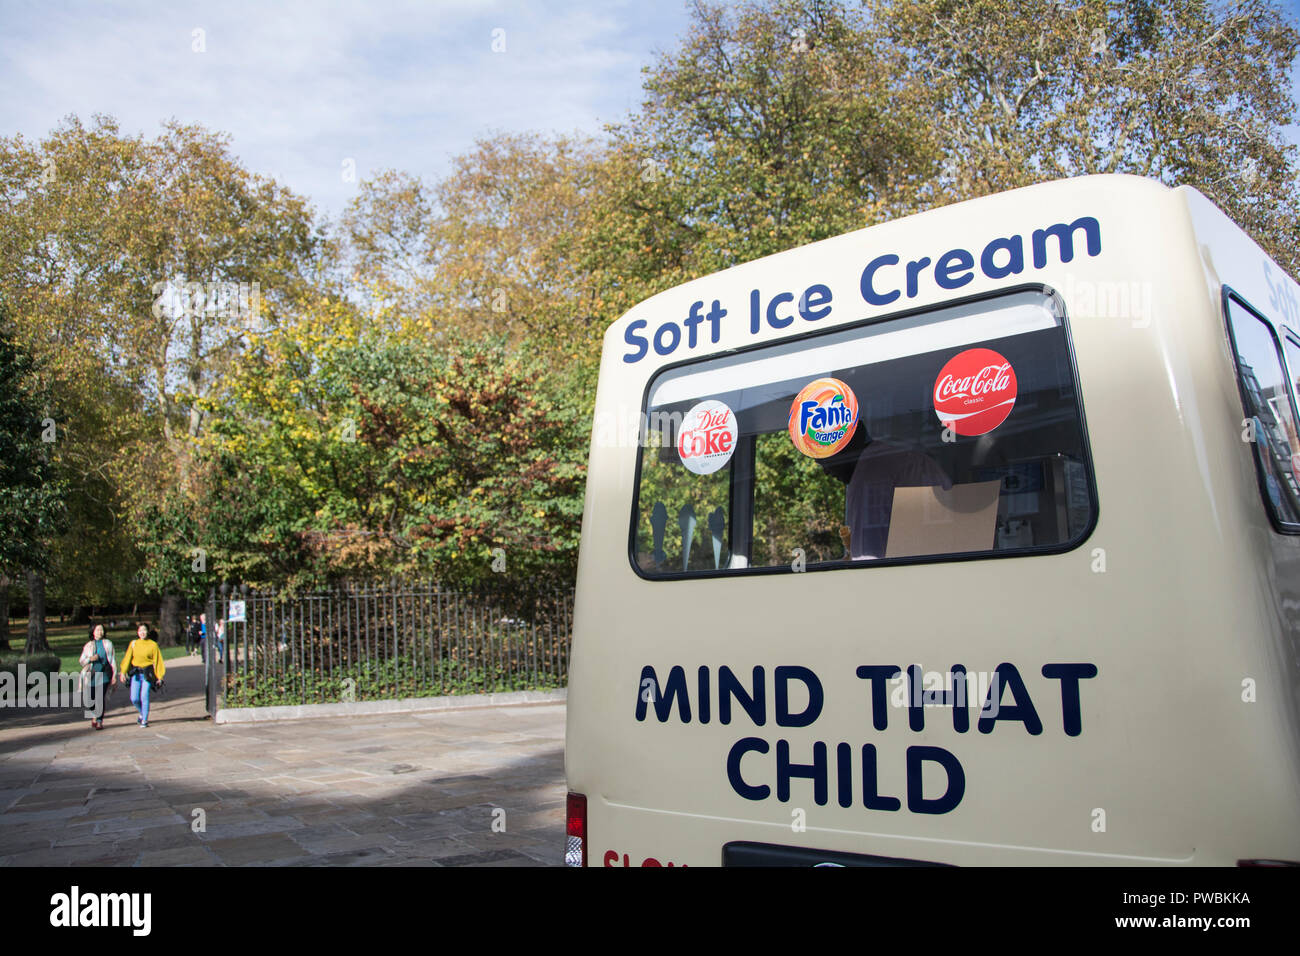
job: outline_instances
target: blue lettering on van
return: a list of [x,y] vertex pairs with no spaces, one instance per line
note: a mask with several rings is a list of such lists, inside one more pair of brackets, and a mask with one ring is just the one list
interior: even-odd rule
[[[805,667],[796,666],[779,666],[774,669],[775,723],[781,727],[803,727],[812,725],[821,714],[824,702],[824,692],[820,681],[814,672]],[[808,705],[798,714],[791,714],[789,704],[789,683],[792,679],[803,683],[807,689]]]
[[1090,663],[1064,663],[1044,665],[1041,670],[1044,677],[1061,681],[1061,689],[1063,720],[1063,729],[1067,736],[1079,736],[1082,731],[1081,707],[1079,681],[1096,677],[1098,672],[1097,667]]
[[728,313],[715,298],[707,314],[703,314],[704,303],[702,299],[691,304],[686,318],[679,324],[674,319],[661,323],[649,339],[642,333],[650,325],[645,319],[638,319],[628,323],[624,333],[624,341],[634,350],[623,355],[622,361],[629,364],[638,362],[648,354],[652,344],[656,354],[663,356],[671,355],[684,341],[686,349],[695,349],[700,343],[699,325],[708,321],[710,343],[716,345],[721,339],[721,321]]
[[[801,762],[803,755],[794,751],[791,741],[782,738],[776,741],[775,766],[764,774],[760,768],[769,767],[769,762],[755,759],[751,755],[767,756],[772,746],[760,737],[744,737],[729,749],[726,762],[727,779],[734,792],[743,799],[761,801],[769,799],[773,791],[766,779],[774,779],[776,799],[784,804],[795,800],[795,784],[805,796],[810,786],[813,804],[824,806],[829,803],[831,779],[827,742],[813,741],[807,762]],[[910,746],[905,750],[905,795],[909,812],[920,814],[946,814],[957,808],[965,793],[965,773],[959,761],[950,751],[934,746]],[[861,802],[864,809],[891,812],[901,809],[902,801],[897,797],[880,792],[876,747],[866,743],[861,750]],[[835,786],[837,803],[844,808],[852,807],[855,778],[852,763],[852,747],[845,742],[836,743]],[[942,791],[938,797],[925,797],[926,791],[935,792],[941,774],[943,782]]]
[[1033,232],[1032,239],[1034,269],[1041,269],[1047,267],[1047,241],[1049,237],[1056,239],[1060,263],[1070,263],[1074,257],[1074,235],[1077,230],[1083,229],[1086,249],[1090,257],[1097,257],[1101,251],[1100,225],[1094,217],[1081,217],[1070,224],[1058,223]]
[[777,740],[776,764],[777,798],[780,802],[789,802],[791,795],[791,779],[795,777],[805,778],[812,781],[814,790],[814,802],[819,806],[825,806],[828,802],[828,782],[827,749],[825,742],[816,740],[813,745],[813,762],[809,764],[796,764],[791,760],[790,745],[787,740]]
[[623,355],[623,362],[632,363],[639,361],[647,353],[649,346],[644,336],[640,334],[640,330],[646,328],[649,324],[644,320],[636,320],[629,323],[624,334],[625,342],[634,347],[636,351]]
[[[1041,735],[1042,724],[1018,670],[1011,663],[1001,663],[995,670],[996,679],[991,683],[978,725],[978,731],[983,734],[991,733],[997,721],[1022,721],[1029,735]],[[1003,687],[1008,689],[1015,703],[1008,705],[1001,703]]]
[[[898,253],[884,252],[870,258],[858,277],[862,300],[873,306],[887,306],[905,297],[910,300],[920,296],[924,277],[928,275],[939,290],[955,291],[974,281],[977,273],[997,282],[1026,272],[1026,239],[1020,235],[992,237],[977,254],[961,246],[937,253],[937,260],[926,254],[904,261]],[[629,349],[622,357],[623,363],[634,364],[653,353],[663,358],[706,345],[701,327],[707,323],[708,344],[717,345],[721,341],[722,321],[730,311],[715,297],[705,313],[705,299],[693,301],[682,320],[668,318],[651,331],[648,319],[630,320],[624,330],[624,340]],[[815,281],[802,289],[750,290],[748,298],[749,334],[756,337],[767,329],[794,330],[796,319],[813,323],[831,315],[834,302],[830,284]],[[1096,258],[1102,251],[1101,226],[1094,216],[1082,216],[1072,221],[1054,223],[1029,233],[1029,268],[1043,270],[1053,258],[1061,263],[1071,263],[1079,253]],[[1294,314],[1295,301],[1284,281],[1275,285],[1268,274],[1271,301],[1288,317]]]
[[[857,799],[864,809],[895,812],[905,804],[910,813],[937,815],[957,810],[966,791],[966,774],[956,754],[932,744],[905,747],[903,795],[881,792],[877,745],[864,742],[856,753],[853,745],[840,740],[831,748],[830,742],[778,739],[773,743],[760,736],[744,736],[729,747],[724,770],[732,791],[745,800],[762,801],[774,796],[781,803],[798,802],[810,796],[817,806],[827,806],[833,794],[840,807],[850,808]],[[813,670],[799,664],[772,667],[771,712],[775,726],[793,728],[815,726],[825,707],[824,684]],[[1009,662],[999,663],[981,707],[977,728],[980,734],[995,733],[999,722],[1020,722],[1029,735],[1042,735],[1044,725],[1020,670]],[[685,667],[673,664],[662,682],[654,665],[644,665],[640,673],[634,718],[643,723],[652,711],[659,722],[693,723],[693,709]],[[951,707],[954,731],[964,735],[970,728],[966,667],[956,663],[948,669],[950,690],[924,690],[920,665],[907,667],[909,732],[925,733],[925,707]],[[728,725],[739,711],[757,728],[767,724],[767,670],[754,665],[747,683],[726,664],[715,669],[718,722]],[[1082,734],[1082,681],[1096,678],[1099,670],[1092,662],[1048,663],[1041,667],[1042,678],[1059,683],[1063,732],[1069,738]],[[877,731],[887,730],[889,720],[887,683],[903,673],[897,665],[859,665],[855,676],[867,682],[872,726]],[[697,666],[695,723],[710,724],[715,697],[708,665]]]
[[[901,809],[901,801],[897,798],[880,794],[878,786],[878,770],[876,749],[874,745],[864,744],[861,751],[862,761],[862,798],[864,808],[892,812]],[[851,798],[851,763],[841,763],[842,776],[849,781]],[[851,748],[848,748],[850,752],[849,756],[851,761]]]
[[[941,814],[950,812],[960,803],[965,791],[965,777],[963,769],[953,754],[941,748],[932,746],[913,746],[907,748],[906,756],[907,766],[907,788],[908,810],[915,813]],[[943,795],[937,798],[924,799],[922,781],[925,761],[937,764],[945,771],[947,782]]]
[[636,720],[645,721],[648,705],[653,703],[656,715],[661,722],[665,722],[671,717],[674,698],[679,701],[679,718],[683,724],[691,723],[691,711],[685,671],[682,666],[674,666],[669,672],[666,686],[661,686],[654,668],[647,666],[642,669],[637,703]]
[[[1049,259],[1049,247],[1054,246],[1060,263],[1068,263],[1074,260],[1076,236],[1080,235],[1088,256],[1095,257],[1102,253],[1100,224],[1095,217],[1083,216],[1070,223],[1057,223],[1033,231],[1031,236],[1032,264],[1034,269],[1046,269]],[[895,302],[901,295],[893,268],[902,262],[898,254],[886,253],[871,259],[861,273],[860,286],[862,297],[869,305],[883,306]],[[995,238],[986,244],[978,259],[979,270],[988,278],[998,280],[1021,274],[1025,267],[1023,239],[1019,236]],[[971,282],[975,276],[976,257],[963,247],[944,252],[933,265],[934,283],[942,290],[956,290]],[[907,298],[916,298],[920,292],[920,277],[931,263],[930,258],[924,256],[909,261],[903,268]]]
[[1265,259],[1263,265],[1265,282],[1269,293],[1267,303],[1271,318],[1275,321],[1293,325],[1300,324],[1300,308],[1285,275],[1280,276],[1275,283],[1269,260]]
[[754,752],[765,754],[769,752],[770,746],[764,739],[755,737],[745,737],[735,743],[729,751],[727,762],[727,772],[730,784],[735,792],[743,798],[756,801],[767,799],[772,791],[767,784],[749,785],[741,775],[741,761],[747,753]]
[[857,677],[871,682],[871,692],[873,727],[878,731],[886,730],[888,718],[887,710],[888,694],[885,683],[901,673],[901,669],[896,665],[863,665],[855,669]]
[[965,734],[969,729],[969,711],[966,701],[966,668],[958,663],[949,669],[949,691],[923,689],[923,673],[919,665],[910,665],[907,670],[909,689],[907,700],[910,730],[918,733],[924,729],[924,712],[926,707],[952,707],[954,731]]
[[860,283],[861,293],[865,301],[870,304],[880,306],[887,305],[900,298],[900,292],[896,289],[883,293],[876,292],[874,285],[874,279],[876,272],[885,266],[897,265],[900,261],[899,257],[894,254],[886,254],[877,257],[869,262],[863,271]]
[[[755,726],[764,726],[766,722],[766,705],[764,668],[760,666],[754,667],[752,673],[752,692],[747,692],[742,684],[729,667],[724,665],[719,668],[718,680],[719,719],[722,724],[730,724],[732,711],[731,706],[733,699],[738,703]],[[707,672],[707,668],[702,667],[701,672]]]

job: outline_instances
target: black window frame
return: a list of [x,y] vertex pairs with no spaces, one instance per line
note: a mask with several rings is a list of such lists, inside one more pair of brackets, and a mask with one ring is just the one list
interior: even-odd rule
[[[1271,337],[1287,385],[1286,392],[1294,421],[1300,429],[1300,416],[1297,412],[1295,385],[1282,341],[1278,334],[1278,325],[1231,286],[1223,284],[1221,294],[1223,319],[1227,334],[1234,377],[1237,385],[1243,419],[1250,418],[1250,402],[1240,364],[1240,355],[1233,326],[1231,310],[1234,303],[1259,320]],[[1277,514],[1268,492],[1267,479],[1264,465],[1260,459],[1259,445],[1257,441],[1248,443],[1251,447],[1251,457],[1261,501],[1274,531],[1286,535],[1300,535],[1300,522],[1284,522]],[[1293,449],[1293,454],[1300,454],[1300,448]]]
[[[1287,376],[1288,388],[1295,408],[1300,409],[1300,396],[1296,390],[1296,380],[1293,373],[1287,348],[1288,341],[1300,354],[1300,333],[1285,325],[1280,326],[1282,333],[1282,351],[1284,362],[1284,372]],[[1299,361],[1296,366],[1300,366]]]
[[[627,557],[634,574],[648,582],[721,578],[742,578],[756,575],[817,573],[859,569],[1057,555],[1073,551],[1087,542],[1100,520],[1100,508],[1082,386],[1079,375],[1068,311],[1063,298],[1055,288],[1043,283],[1025,283],[973,295],[939,301],[790,336],[773,338],[754,344],[693,357],[661,366],[648,378],[641,398],[638,442],[627,542]],[[1038,293],[1053,301],[1060,317],[1068,366],[1075,391],[1082,456],[1089,503],[1089,519],[1077,537],[1058,544],[1009,549],[876,559],[869,561],[845,560],[821,562],[796,572],[791,565],[688,570],[647,574],[638,566],[636,550],[643,457],[648,445],[649,396],[657,379],[675,369],[768,348],[778,343],[793,343],[924,314],[1026,293]],[[742,534],[752,536],[752,513]]]

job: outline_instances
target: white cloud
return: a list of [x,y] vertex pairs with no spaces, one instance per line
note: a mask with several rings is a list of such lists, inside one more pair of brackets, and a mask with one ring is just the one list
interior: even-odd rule
[[[55,9],[7,7],[0,15],[0,86],[11,93],[0,101],[0,131],[39,138],[67,114],[111,113],[128,130],[152,134],[169,117],[231,133],[234,151],[252,170],[275,175],[331,213],[338,213],[355,188],[340,176],[342,160],[353,158],[359,175],[387,166],[435,176],[477,137],[493,130],[599,131],[603,122],[615,121],[640,99],[641,66],[651,61],[653,50],[670,47],[688,19],[684,5],[663,8],[622,0],[555,5],[509,0],[326,4],[306,2],[263,4],[244,2],[106,6],[84,2]],[[493,29],[505,30],[505,53],[492,52]],[[203,52],[194,52],[195,30],[202,30]]]

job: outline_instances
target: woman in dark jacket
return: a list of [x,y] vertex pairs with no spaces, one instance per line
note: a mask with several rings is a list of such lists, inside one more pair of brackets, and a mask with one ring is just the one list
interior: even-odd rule
[[114,669],[114,649],[111,641],[107,639],[103,625],[98,623],[90,628],[89,639],[83,647],[79,660],[82,667],[83,686],[89,683],[90,687],[92,716],[91,725],[93,729],[102,729],[107,698],[110,688],[116,684]]

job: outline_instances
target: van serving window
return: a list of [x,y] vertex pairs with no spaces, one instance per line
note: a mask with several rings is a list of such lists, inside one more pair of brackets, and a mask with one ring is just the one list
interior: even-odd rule
[[769,570],[824,570],[961,557],[986,557],[1066,550],[1080,543],[1096,521],[1096,502],[1064,312],[1059,298],[1037,288],[821,333],[666,368],[653,378],[647,391],[630,546],[634,568],[646,577],[689,577]]
[[[1300,488],[1296,474],[1300,459],[1300,437],[1297,433],[1296,416],[1290,395],[1279,343],[1271,325],[1230,293],[1227,298],[1228,324],[1235,353],[1244,412],[1243,439],[1252,444],[1260,489],[1271,520],[1277,530],[1300,534]],[[1294,362],[1294,346],[1288,341]]]

